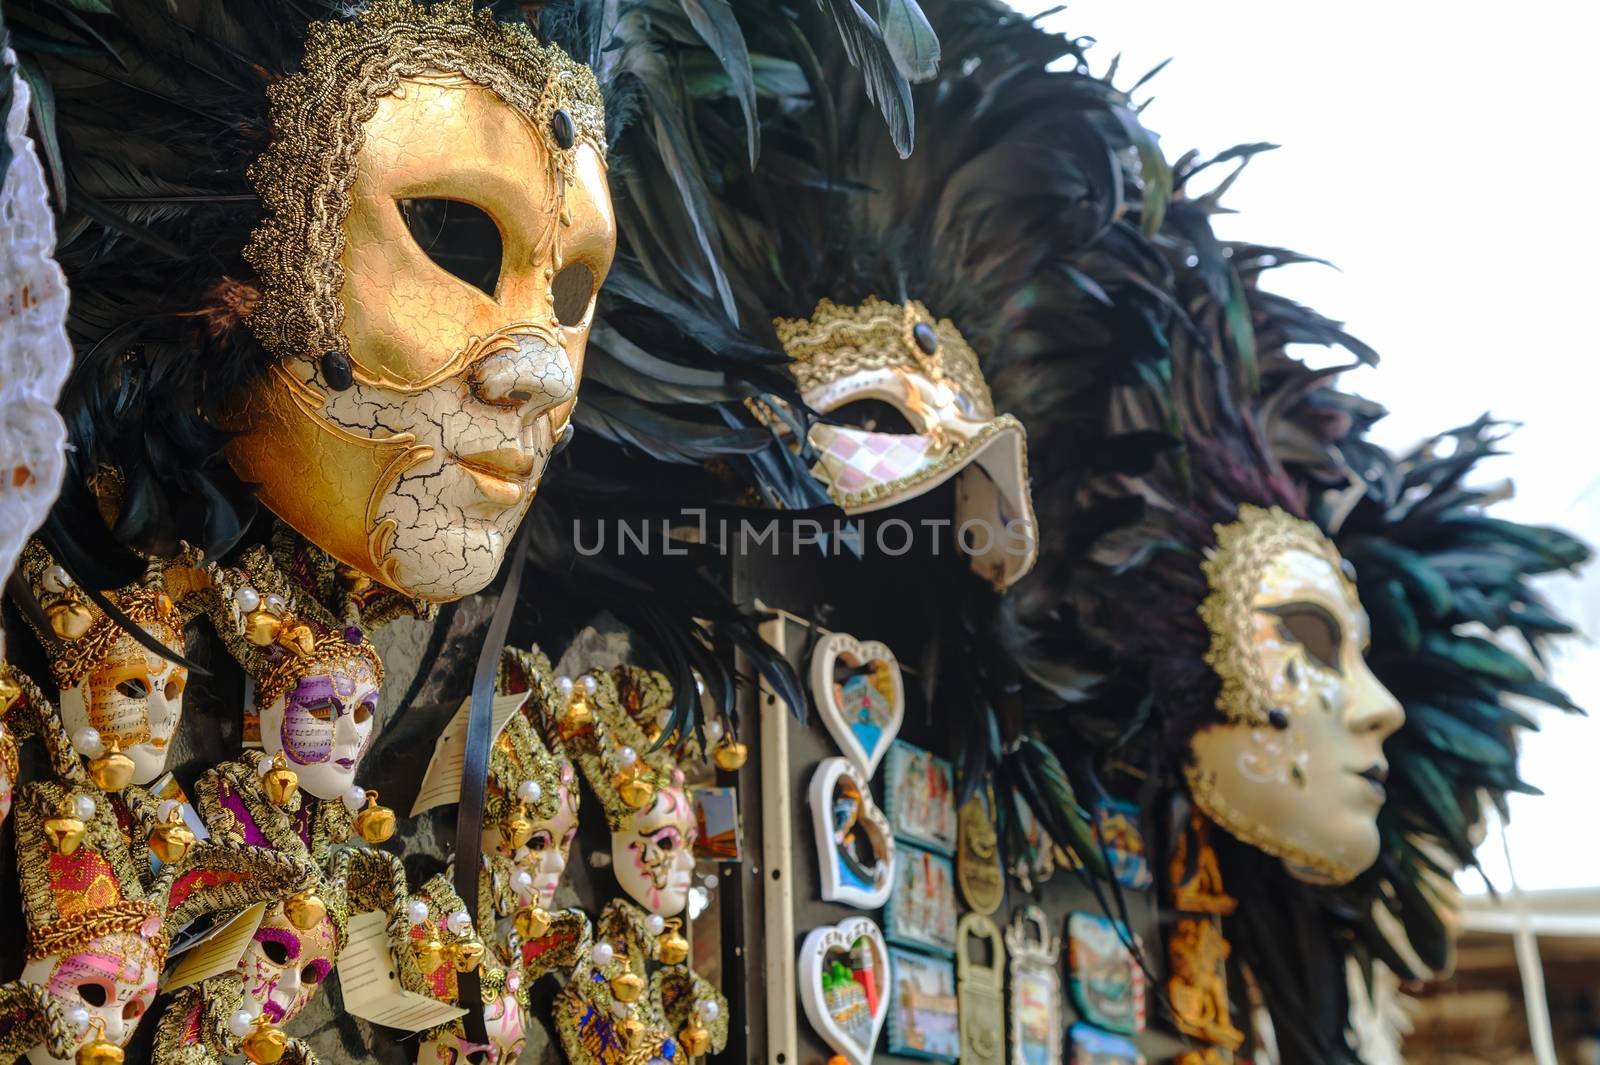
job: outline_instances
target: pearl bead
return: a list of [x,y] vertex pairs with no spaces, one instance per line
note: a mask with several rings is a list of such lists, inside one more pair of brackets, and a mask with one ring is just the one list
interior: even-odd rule
[[261,600],[259,592],[253,587],[249,585],[243,585],[234,592],[234,600],[241,611],[247,613],[255,610],[259,607]]
[[104,751],[104,745],[98,730],[87,725],[75,731],[72,735],[72,743],[75,750],[81,755],[88,757],[96,757]]
[[555,682],[557,689],[563,696],[570,695],[573,687],[573,682],[571,678],[563,675],[557,677]]
[[95,800],[90,796],[83,794],[79,794],[73,797],[73,810],[79,820],[87,821],[94,817],[97,809]]
[[169,821],[173,812],[179,810],[179,803],[175,800],[169,799],[164,801],[158,806],[157,817],[159,821],[164,822]]
[[82,1029],[88,1026],[90,1018],[88,1010],[82,1007],[73,1007],[67,1011],[66,1016],[68,1024],[75,1029]]
[[614,958],[614,950],[610,944],[605,942],[599,942],[592,947],[591,956],[594,965],[603,967],[610,964]]
[[406,907],[406,914],[408,922],[414,926],[421,925],[428,919],[429,911],[427,904],[420,900],[411,900]]
[[273,759],[269,756],[264,755],[258,758],[255,765],[258,776],[263,776],[273,768]]
[[468,935],[472,930],[472,922],[469,914],[462,909],[450,914],[447,920],[447,928],[458,936]]
[[596,678],[591,675],[585,675],[582,679],[581,684],[586,694],[591,695],[595,694],[598,686]]
[[62,594],[69,588],[73,586],[73,581],[64,568],[59,565],[55,565],[48,568],[41,577],[41,584],[46,591],[55,594]]
[[702,1017],[708,1022],[717,1019],[720,1014],[720,1005],[714,1000],[708,1000],[703,1002],[699,1006],[699,1011]]
[[714,743],[721,740],[724,734],[724,727],[719,720],[713,720],[708,722],[705,729],[707,737]]
[[358,786],[352,786],[344,792],[341,797],[344,807],[352,814],[361,810],[366,804],[366,791]]
[[254,1026],[254,1016],[246,1010],[238,1010],[231,1015],[228,1022],[229,1031],[236,1037],[242,1039],[250,1034]]
[[645,925],[648,932],[652,935],[659,935],[664,931],[665,925],[665,920],[661,915],[652,913],[648,915],[645,921]]
[[536,781],[525,780],[518,786],[517,797],[522,802],[531,804],[537,802],[542,796],[542,788]]
[[525,870],[518,870],[512,875],[511,882],[514,891],[520,895],[527,896],[533,894],[534,882],[532,875]]
[[274,593],[266,596],[264,600],[264,605],[268,612],[277,615],[282,615],[286,609],[286,603],[283,597]]
[[625,1019],[631,1015],[633,1011],[633,1005],[617,1001],[613,1003],[613,1011],[616,1017],[620,1019]]
[[618,752],[618,764],[624,768],[630,767],[635,764],[637,760],[637,752],[630,746],[623,746]]

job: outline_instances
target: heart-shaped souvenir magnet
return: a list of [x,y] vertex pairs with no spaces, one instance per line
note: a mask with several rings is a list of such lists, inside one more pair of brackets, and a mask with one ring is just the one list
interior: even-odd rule
[[[834,632],[821,637],[811,657],[811,685],[813,697],[823,721],[843,753],[870,779],[901,727],[905,706],[903,678],[893,651],[878,641],[860,641],[848,634]],[[840,682],[835,678],[835,664],[841,661],[853,670],[867,669]]]
[[875,909],[883,906],[892,890],[896,849],[891,825],[874,801],[866,774],[847,758],[835,757],[822,760],[813,776],[809,794],[821,872],[821,898],[865,909]]
[[880,927],[869,918],[857,917],[812,930],[803,942],[798,959],[801,998],[808,1020],[827,1044],[852,1065],[869,1065],[888,1011],[892,976],[887,948]]

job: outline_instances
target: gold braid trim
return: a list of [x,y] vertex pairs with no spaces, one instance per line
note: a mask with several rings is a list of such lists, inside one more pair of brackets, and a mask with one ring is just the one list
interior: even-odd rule
[[674,1033],[678,1033],[697,1017],[699,1008],[704,1004],[713,1002],[718,1006],[717,1017],[702,1022],[711,1037],[711,1053],[719,1054],[726,1048],[729,1030],[727,1000],[717,987],[685,965],[666,966],[655,973],[650,982],[650,997],[657,1002],[661,1013]]
[[0,1034],[0,1061],[13,1062],[30,1049],[42,1044],[50,1056],[59,1060],[69,1059],[75,1051],[76,1030],[66,1022],[63,1005],[41,985],[21,980],[0,985],[0,1022],[9,1021]]
[[615,679],[606,672],[595,670],[585,675],[595,677],[597,687],[593,696],[586,696],[593,712],[593,724],[571,738],[574,760],[605,810],[609,828],[614,832],[626,827],[638,811],[623,801],[617,789],[618,755],[623,747],[631,747],[635,753],[642,778],[651,782],[658,790],[675,784],[690,792],[672,752],[665,747],[652,750],[646,734],[621,705]]
[[[95,789],[80,758],[73,749],[57,710],[37,683],[29,676],[10,664],[0,661],[0,679],[14,685],[19,693],[2,719],[7,730],[19,744],[37,736],[44,744],[55,776],[82,790],[91,791]],[[17,783],[16,769],[10,778],[14,787]]]
[[374,684],[381,687],[383,679],[383,665],[376,649],[363,638],[357,643],[350,643],[342,633],[328,633],[317,637],[310,652],[304,655],[297,652],[286,653],[258,682],[256,692],[257,708],[268,708],[280,696],[286,695],[304,677],[337,671],[356,677],[369,669]]
[[1271,703],[1269,682],[1253,646],[1253,600],[1264,569],[1285,551],[1299,551],[1326,559],[1348,589],[1351,601],[1359,599],[1337,549],[1313,523],[1294,517],[1278,507],[1267,509],[1245,504],[1234,523],[1215,525],[1217,547],[1201,564],[1210,591],[1198,611],[1212,637],[1205,658],[1223,684],[1215,706],[1231,721],[1266,727]]
[[[825,298],[819,302],[809,319],[772,319],[780,342],[792,361],[791,369],[802,390],[810,391],[857,372],[888,368],[898,368],[923,372],[935,381],[944,380],[970,400],[983,419],[994,417],[993,399],[981,371],[977,355],[950,319],[936,320],[919,300],[897,305],[871,295],[857,306],[840,306]],[[931,329],[937,340],[933,353],[926,353],[915,339],[919,325]]]
[[[243,843],[233,839],[215,837],[196,842],[170,878],[175,885],[191,874],[201,874],[202,881],[186,886],[184,897],[170,904],[165,918],[168,932],[174,934],[202,915],[238,911],[260,902],[274,904],[304,891],[325,895],[324,875],[305,854],[286,853]],[[218,880],[207,882],[202,877],[207,873],[224,874]],[[332,911],[338,892],[333,900],[324,899]]]
[[[318,800],[300,791],[288,806],[278,807],[269,802],[261,790],[261,781],[253,766],[243,761],[221,762],[202,775],[196,783],[195,807],[211,835],[229,837],[240,843],[245,843],[245,827],[234,813],[222,803],[222,791],[226,789],[236,793],[255,827],[273,849],[293,855],[306,854],[318,867],[327,868],[335,847],[351,837],[353,819],[340,800]],[[310,845],[295,830],[294,816],[307,803],[311,804],[309,827]]]
[[[525,26],[499,23],[488,10],[474,12],[471,0],[444,0],[428,5],[409,0],[373,0],[353,20],[310,23],[302,70],[269,87],[273,141],[248,170],[264,208],[264,217],[242,253],[260,276],[261,297],[247,320],[265,348],[281,358],[314,357],[331,350],[349,353],[339,293],[343,286],[343,225],[366,123],[376,111],[379,99],[395,91],[402,78],[430,72],[454,72],[489,90],[527,118],[545,140],[552,179],[574,176],[577,145],[587,143],[605,158],[603,100],[593,73],[555,46],[539,42]],[[552,140],[551,118],[558,108],[568,112],[577,133],[572,148],[562,149]]]

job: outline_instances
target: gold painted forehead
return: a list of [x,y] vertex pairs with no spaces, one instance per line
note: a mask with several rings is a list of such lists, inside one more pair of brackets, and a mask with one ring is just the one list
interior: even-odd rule
[[264,207],[264,216],[243,253],[259,275],[262,293],[249,322],[264,346],[280,357],[349,351],[340,327],[343,316],[338,297],[343,284],[342,232],[368,124],[382,99],[404,91],[403,82],[458,82],[483,88],[516,111],[544,141],[550,185],[577,181],[580,148],[605,157],[603,102],[592,71],[570,59],[560,48],[537,41],[525,26],[499,23],[489,11],[474,11],[470,0],[444,0],[430,5],[411,0],[375,0],[354,20],[314,23],[309,27],[303,70],[269,87],[273,142],[248,171]]
[[1313,523],[1292,516],[1278,507],[1267,509],[1245,504],[1234,523],[1216,525],[1217,548],[1202,564],[1209,592],[1198,610],[1212,638],[1205,659],[1223,682],[1216,707],[1233,722],[1267,725],[1267,679],[1252,644],[1253,622],[1263,578],[1272,568],[1281,568],[1291,556],[1308,556],[1310,561],[1326,564],[1330,578],[1303,581],[1306,590],[1331,579],[1348,607],[1359,615],[1359,597],[1337,549]]

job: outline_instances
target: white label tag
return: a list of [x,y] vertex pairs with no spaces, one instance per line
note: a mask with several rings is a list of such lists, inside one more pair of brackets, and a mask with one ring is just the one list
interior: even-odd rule
[[264,901],[244,910],[228,921],[211,929],[205,935],[181,948],[183,957],[172,970],[164,987],[165,991],[175,991],[232,970],[238,965],[264,917],[267,907]]
[[[414,816],[433,808],[458,802],[464,767],[465,746],[471,701],[470,696],[464,700],[436,742],[435,749],[410,814]],[[522,708],[530,692],[493,698],[491,714],[491,736],[497,739],[512,715]]]
[[391,955],[387,930],[388,918],[384,913],[366,912],[351,917],[348,924],[349,940],[337,963],[344,1006],[349,1013],[375,1024],[419,1033],[463,1016],[466,1010],[407,990],[400,984]]

